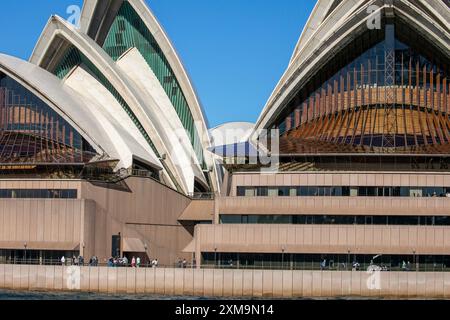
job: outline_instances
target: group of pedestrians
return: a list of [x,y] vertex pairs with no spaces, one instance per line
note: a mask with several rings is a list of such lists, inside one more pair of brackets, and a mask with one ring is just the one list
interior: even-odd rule
[[410,261],[405,262],[403,259],[402,263],[402,267],[401,267],[403,271],[410,271],[411,269],[411,265]]
[[[111,257],[106,261],[107,267],[128,267],[130,266],[134,268],[138,268],[142,266],[142,261],[140,257],[132,257],[131,261],[125,256],[121,258],[115,257],[116,258]],[[79,257],[74,256],[70,259],[68,259],[64,256],[61,257],[60,262],[62,266],[70,265],[75,266],[84,266],[85,262],[84,257],[80,255]],[[97,256],[92,256],[89,261],[88,266],[97,267],[99,264],[99,260]],[[159,263],[157,258],[150,261],[150,266],[154,268],[158,267]],[[182,264],[187,265],[187,261],[183,261]],[[147,268],[149,265],[147,262]]]
[[[131,261],[125,256],[121,258],[115,257],[116,258],[111,257],[108,259],[107,264],[108,267],[127,267],[138,268],[142,267],[142,261],[140,257],[132,257]],[[158,263],[158,259],[152,259],[150,263],[151,267],[155,268],[158,267],[159,261]],[[146,266],[149,267],[148,263]]]
[[[61,257],[60,262],[63,266],[67,265],[68,263],[73,266],[83,266],[85,265],[85,261],[83,256],[77,256],[79,257],[74,256],[69,260],[64,256]],[[94,256],[90,258],[88,266],[98,266],[98,258],[95,256]]]
[[67,260],[65,256],[62,256],[60,260],[61,264],[62,265],[66,265],[68,264],[74,266],[84,266],[84,257],[80,255],[81,256],[75,257],[77,256],[73,256],[70,260],[68,258]]
[[187,268],[188,264],[187,260],[185,259],[182,260],[181,258],[178,258],[177,265],[178,268]]

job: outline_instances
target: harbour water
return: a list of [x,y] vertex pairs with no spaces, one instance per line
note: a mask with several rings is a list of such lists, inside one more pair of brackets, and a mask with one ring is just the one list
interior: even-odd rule
[[208,300],[207,298],[201,297],[179,296],[146,295],[109,295],[94,293],[72,292],[50,292],[28,291],[20,291],[0,290],[0,300]]

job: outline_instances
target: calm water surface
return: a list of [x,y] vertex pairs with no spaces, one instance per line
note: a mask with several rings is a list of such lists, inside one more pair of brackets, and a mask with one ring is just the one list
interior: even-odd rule
[[[28,291],[20,291],[0,290],[0,300],[190,300],[194,301],[211,300],[220,300],[223,298],[205,297],[179,296],[149,295],[111,295],[95,293],[73,292],[50,292]],[[371,297],[364,298],[346,297],[341,297],[337,298],[310,298],[290,299],[293,300],[359,300],[378,300],[377,298]],[[246,298],[224,298],[222,299],[241,300],[249,300]],[[250,300],[269,300],[271,299],[257,298],[256,298]],[[396,300],[394,299],[386,299],[389,300]]]
[[70,292],[65,293],[61,292],[54,293],[50,292],[26,291],[18,291],[0,290],[0,300],[206,300],[208,298],[183,296],[171,296],[149,295],[110,295],[94,293],[82,293],[78,292],[74,293]]

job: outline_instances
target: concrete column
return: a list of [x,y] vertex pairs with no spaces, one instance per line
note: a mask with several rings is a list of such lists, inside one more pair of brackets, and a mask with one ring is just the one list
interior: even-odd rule
[[195,246],[195,251],[196,267],[197,269],[201,269],[201,230],[198,225],[195,228],[194,232]]

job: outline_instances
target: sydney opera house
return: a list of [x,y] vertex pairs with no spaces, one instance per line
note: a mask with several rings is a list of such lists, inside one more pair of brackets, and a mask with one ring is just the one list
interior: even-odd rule
[[[318,0],[294,50],[292,58],[255,124],[229,123],[210,130],[197,95],[175,49],[144,0],[85,0],[79,29],[57,16],[51,16],[28,63],[0,53],[0,261],[49,261],[65,255],[98,256],[102,262],[111,256],[141,256],[146,260],[155,258],[169,266],[182,257],[195,262],[197,266],[245,268],[342,269],[374,263],[393,269],[406,266],[419,270],[450,268],[450,3],[446,0]],[[260,132],[270,132],[270,139],[260,147]]]

